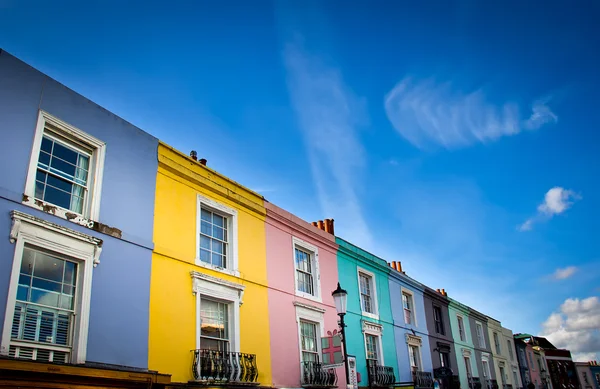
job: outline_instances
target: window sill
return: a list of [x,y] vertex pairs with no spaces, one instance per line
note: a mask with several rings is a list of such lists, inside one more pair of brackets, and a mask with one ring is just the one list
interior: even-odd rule
[[372,319],[379,320],[379,315],[377,314],[372,313],[368,312],[362,311],[362,315],[368,317]]
[[232,275],[230,276],[240,277],[240,274],[238,270],[234,270],[220,267],[201,261],[199,258],[195,258],[195,264],[198,266],[225,274]]
[[94,228],[94,221],[89,219],[84,218],[82,215],[75,213],[71,211],[42,201],[34,198],[30,196],[24,195],[22,204],[29,206],[33,208],[53,215],[63,219],[88,228]]
[[301,292],[296,290],[295,293],[296,296],[299,297],[310,300],[315,302],[322,303],[322,299],[318,296],[311,295],[307,293]]

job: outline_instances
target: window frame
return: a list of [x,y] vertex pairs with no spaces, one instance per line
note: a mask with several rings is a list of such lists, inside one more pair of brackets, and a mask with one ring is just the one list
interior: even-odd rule
[[[11,338],[12,325],[14,318],[19,276],[25,245],[55,253],[70,260],[78,263],[77,277],[78,281],[76,285],[79,289],[74,309],[75,314],[72,330],[70,363],[86,363],[91,293],[93,270],[99,262],[99,257],[101,252],[102,240],[18,211],[12,211],[11,216],[13,221],[10,233],[10,242],[15,244],[12,267],[9,284],[0,352],[3,355],[9,355],[10,345],[15,343]],[[31,343],[30,347],[38,349],[45,349],[44,343]]]
[[509,351],[509,356],[511,361],[514,361],[514,353],[512,347],[512,341],[511,343],[510,339],[506,339],[507,343],[508,353]]
[[377,361],[378,365],[383,366],[385,365],[383,349],[382,345],[383,343],[382,341],[383,329],[381,325],[374,323],[363,321],[363,342],[365,354],[365,359],[370,359],[367,358],[368,354],[367,343],[367,335],[376,337],[377,341],[377,345],[378,359]]
[[463,355],[463,359],[465,363],[465,365],[466,373],[467,377],[473,377],[473,365],[472,367],[471,357],[466,355]]
[[[106,150],[106,143],[65,122],[42,110],[39,111],[31,152],[25,187],[23,204],[27,205],[40,210],[44,210],[44,205],[50,205],[56,208],[53,214],[59,217],[91,228],[94,221],[98,221],[99,217]],[[74,143],[81,143],[92,150],[90,158],[89,173],[89,188],[82,214],[39,199],[36,202],[35,193],[35,183],[41,146],[45,131],[46,123],[56,128],[58,135]],[[64,144],[60,139],[58,142]]]
[[[467,338],[464,317],[460,314],[456,314],[457,320],[457,328],[459,333],[459,337],[460,341],[464,342],[468,342]],[[462,330],[461,332],[461,328],[462,326]]]
[[245,286],[240,284],[207,275],[193,270],[190,274],[192,278],[192,292],[195,297],[195,302],[196,310],[195,317],[196,333],[195,338],[196,349],[201,349],[201,302],[202,298],[228,304],[229,309],[228,314],[229,316],[230,352],[240,352],[240,306],[242,302]]
[[494,331],[492,335],[494,343],[496,353],[499,355],[502,355],[502,347],[500,341],[499,333]]
[[401,287],[401,295],[403,299],[405,295],[410,298],[409,302],[411,305],[410,311],[411,323],[406,323],[406,310],[404,307],[404,301],[402,300],[403,318],[406,325],[414,327],[418,327],[416,312],[415,300],[413,291],[404,287]]
[[481,348],[486,348],[485,336],[484,333],[483,324],[477,321],[475,322],[476,326],[476,333],[478,341],[478,347]]
[[[432,310],[434,321],[434,325],[436,332],[437,333],[445,336],[445,331],[443,317],[442,310],[441,306],[434,304],[432,304]],[[439,326],[441,330],[442,331],[438,331],[438,322],[436,319],[436,310],[440,311],[439,312]]]
[[322,363],[322,347],[321,340],[324,336],[325,327],[324,320],[324,314],[325,310],[311,305],[295,302],[297,334],[298,336],[298,344],[300,376],[302,377],[303,372],[302,365],[303,360],[302,357],[301,332],[300,322],[303,321],[310,322],[317,325],[317,333],[320,337],[317,342],[318,356],[318,361]]
[[[234,336],[236,327],[232,319],[234,314],[232,305],[235,304],[235,301],[231,301],[220,298],[213,297],[206,294],[200,294],[200,303],[199,307],[202,308],[202,300],[215,302],[226,305],[227,309],[227,327],[228,339],[225,339],[229,344],[229,350],[221,350],[224,351],[229,351],[227,352],[235,351],[232,346],[233,343],[232,338]],[[202,344],[202,338],[201,327],[198,336],[200,337],[199,341],[200,347]],[[201,324],[201,313],[200,311],[200,326]],[[212,338],[216,340],[218,338]],[[225,341],[224,339],[219,341]]]
[[[238,211],[221,203],[197,193],[196,234],[196,241],[195,264],[198,266],[238,277],[240,276],[238,268]],[[228,238],[227,246],[229,251],[225,258],[226,263],[226,267],[221,267],[205,262],[200,259],[200,250],[201,240],[200,236],[201,228],[201,213],[202,207],[225,218],[227,222]]]
[[533,354],[532,352],[528,350],[527,352],[529,364],[531,365],[531,369],[532,371],[536,371],[535,367],[535,363],[533,358]]
[[[379,311],[377,293],[377,285],[375,275],[374,273],[363,268],[357,267],[357,279],[359,295],[359,301],[362,315],[373,319],[378,320],[379,318]],[[360,275],[362,274],[370,278],[372,283],[371,286],[372,296],[371,296],[373,312],[368,312],[363,310],[363,299],[360,286]]]
[[[319,252],[318,247],[296,237],[292,236],[292,257],[294,268],[294,287],[296,296],[312,300],[318,302],[322,302],[319,260]],[[304,292],[298,290],[298,269],[296,265],[296,248],[308,252],[308,254],[312,256],[312,278],[314,295]]]

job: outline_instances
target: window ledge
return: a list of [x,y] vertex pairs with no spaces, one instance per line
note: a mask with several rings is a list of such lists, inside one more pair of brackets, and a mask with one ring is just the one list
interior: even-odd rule
[[362,311],[362,315],[376,320],[379,320],[379,315],[377,314],[372,313],[368,312]]
[[85,218],[81,215],[73,212],[69,210],[42,201],[26,195],[24,195],[22,203],[33,208],[40,210],[58,217],[89,228],[93,228],[94,224],[94,221]]
[[296,296],[316,302],[322,303],[322,299],[318,296],[311,295],[307,293],[301,292],[296,290],[295,294]]
[[206,263],[202,261],[199,258],[195,258],[195,264],[198,266],[225,274],[232,275],[230,276],[240,277],[240,273],[238,270],[234,270],[220,267],[210,264]]

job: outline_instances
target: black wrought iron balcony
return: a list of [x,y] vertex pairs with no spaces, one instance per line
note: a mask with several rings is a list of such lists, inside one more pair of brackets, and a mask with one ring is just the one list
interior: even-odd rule
[[224,384],[231,385],[259,385],[257,381],[258,376],[258,372],[255,354],[242,353],[238,352],[229,352],[201,349],[196,350],[192,350],[194,355],[192,367],[193,377],[196,382],[214,385]]
[[468,378],[469,388],[472,389],[481,389],[482,387],[481,381],[479,377],[473,377],[469,376]]
[[499,387],[497,381],[498,380],[492,379],[486,379],[486,385],[488,389],[499,389]]
[[376,360],[367,359],[367,368],[369,383],[370,387],[388,387],[395,383],[396,380],[393,368],[388,366],[382,366],[378,364]]
[[412,375],[415,389],[424,388],[433,388],[434,386],[434,382],[432,372],[414,371],[413,370]]
[[512,384],[503,384],[503,389],[513,389],[513,388]]
[[302,372],[302,386],[308,388],[331,388],[337,386],[337,374],[335,368],[325,368],[322,363],[318,362],[305,361],[301,362]]

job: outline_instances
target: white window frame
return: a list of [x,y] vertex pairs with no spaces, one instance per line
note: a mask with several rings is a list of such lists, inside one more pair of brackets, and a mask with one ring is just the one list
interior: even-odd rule
[[511,362],[514,361],[514,354],[511,341],[509,340],[511,339],[506,339],[507,343],[507,346],[509,355]]
[[[322,302],[319,260],[318,247],[315,246],[296,237],[292,237],[294,272],[295,292],[296,296],[312,300],[318,302]],[[314,295],[307,293],[298,290],[298,283],[295,253],[296,248],[309,253],[312,257],[312,267],[313,287]]]
[[482,364],[482,368],[483,372],[482,372],[486,380],[491,380],[492,378],[491,374],[490,359],[489,355],[485,354],[482,354],[481,360]]
[[[377,285],[375,275],[374,273],[363,268],[357,267],[357,278],[360,303],[361,311],[362,315],[379,321],[379,312],[377,292]],[[372,306],[374,311],[373,313],[364,311],[363,309],[362,296],[360,289],[360,277],[361,273],[364,275],[369,276],[372,282],[371,288],[372,294]]]
[[494,350],[498,355],[502,355],[502,346],[500,340],[500,336],[497,331],[496,333],[495,330],[492,334],[492,336],[494,343],[495,350]]
[[362,325],[365,356],[367,358],[367,339],[366,335],[371,335],[376,337],[378,342],[377,346],[378,348],[378,363],[381,367],[385,365],[384,356],[382,344],[383,328],[381,325],[375,323],[363,321],[363,327]]
[[401,288],[401,295],[407,294],[410,298],[410,303],[412,304],[411,313],[411,323],[406,323],[406,320],[404,314],[404,307],[402,303],[403,314],[403,317],[406,325],[408,325],[416,328],[418,327],[415,302],[414,293],[414,292],[409,289],[402,287]]
[[[467,333],[465,325],[465,321],[463,316],[459,314],[456,315],[457,319],[457,328],[459,333],[459,337],[460,341],[464,342],[468,342]],[[462,334],[461,331],[461,327],[460,323],[462,322]]]
[[475,321],[476,327],[476,333],[478,341],[478,347],[481,348],[486,348],[486,344],[485,339],[483,325],[481,322]]
[[[55,206],[54,215],[91,228],[94,221],[98,221],[100,208],[104,165],[106,150],[106,143],[63,121],[40,109],[36,127],[29,164],[23,203],[39,210],[44,210],[44,205]],[[85,144],[93,150],[90,159],[89,180],[91,182],[84,205],[83,213],[79,214],[71,210],[62,208],[54,204],[35,200],[35,183],[40,150],[46,122],[58,129],[59,135],[75,142]]]
[[[296,313],[296,319],[298,335],[298,343],[299,361],[302,362],[301,328],[300,325],[300,320],[310,322],[317,325],[317,332],[320,337],[317,341],[318,359],[322,364],[322,347],[321,340],[324,336],[325,327],[324,320],[324,316],[325,310],[311,305],[298,302],[294,302]],[[300,365],[301,377],[302,375],[302,363]]]
[[413,370],[411,365],[410,367],[410,357],[411,347],[416,347],[418,352],[419,360],[417,361],[418,365],[418,371],[423,371],[423,366],[422,343],[422,338],[418,336],[407,333],[405,335],[407,345],[407,349],[409,361],[409,368],[412,373]]
[[231,352],[240,352],[240,306],[243,302],[244,285],[239,284],[222,279],[210,276],[206,274],[193,271],[191,272],[192,282],[192,292],[195,296],[196,314],[196,349],[201,349],[201,299],[203,298],[217,301],[228,304],[230,347]]
[[[198,266],[227,274],[238,277],[240,276],[238,268],[238,211],[234,209],[197,193],[196,237],[196,245],[195,264]],[[228,249],[229,253],[226,256],[226,267],[221,267],[201,261],[200,256],[200,251],[201,211],[203,207],[210,211],[218,214],[226,218],[228,230]]]
[[[101,252],[102,240],[18,211],[11,211],[12,225],[10,236],[10,242],[15,244],[13,263],[8,291],[0,354],[8,356],[11,344],[16,344],[11,339],[11,332],[15,309],[19,275],[20,271],[25,244],[44,249],[66,256],[78,263],[77,278],[77,286],[79,290],[74,311],[76,312],[73,324],[73,333],[70,363],[85,363],[86,359],[90,304],[93,269],[99,262],[99,257]],[[32,343],[31,348],[51,348],[51,345],[47,347],[42,344]]]

